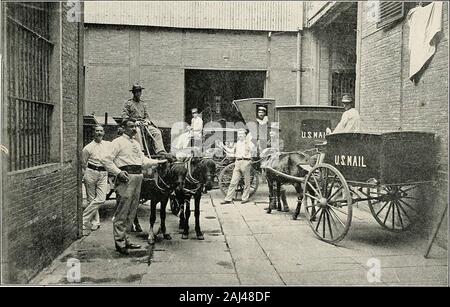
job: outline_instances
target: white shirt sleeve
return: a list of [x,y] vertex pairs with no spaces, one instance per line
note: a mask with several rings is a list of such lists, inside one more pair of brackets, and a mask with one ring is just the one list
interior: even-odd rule
[[203,120],[199,117],[195,118],[193,118],[191,122],[192,129],[197,132],[198,132],[202,131],[203,127]]
[[352,108],[352,109],[345,111],[342,116],[341,120],[332,133],[360,132],[360,118],[359,114],[356,109]]
[[250,155],[251,157],[255,157],[257,153],[257,148],[252,141],[250,141],[248,147],[249,145],[249,149]]
[[158,165],[158,160],[146,157],[142,151],[141,150],[141,155],[143,163],[143,168],[150,168],[150,167]]
[[111,142],[109,141],[102,141],[103,145],[102,152],[101,150],[100,162],[102,162],[105,156],[109,154],[111,151]]
[[120,140],[116,139],[118,140],[110,143],[109,149],[109,153],[105,154],[102,158],[102,163],[108,172],[116,176],[122,171],[115,165],[114,161],[120,150]]

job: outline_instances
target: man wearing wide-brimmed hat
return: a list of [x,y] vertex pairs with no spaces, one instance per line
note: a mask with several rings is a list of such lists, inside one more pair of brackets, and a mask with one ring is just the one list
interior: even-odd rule
[[[141,99],[142,91],[144,88],[139,83],[135,83],[132,87],[130,91],[133,95],[133,97],[127,100],[124,104],[122,112],[122,118],[134,118],[143,125],[148,133],[154,141],[153,143],[156,154],[161,155],[167,158],[171,158],[164,148],[162,136],[161,131],[154,125],[150,119],[145,101]],[[146,146],[150,146],[148,141],[142,137],[141,129],[137,129],[138,133],[136,137],[137,141],[141,144],[142,149],[144,150]]]
[[[361,130],[361,124],[359,112],[355,109],[352,97],[348,94],[344,94],[342,98],[342,102],[344,106],[345,111],[342,116],[340,121],[332,133],[358,132]],[[326,129],[329,134],[331,132],[329,128]]]

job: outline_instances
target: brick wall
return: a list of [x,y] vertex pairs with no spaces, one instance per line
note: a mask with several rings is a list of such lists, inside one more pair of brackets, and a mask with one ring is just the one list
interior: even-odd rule
[[[297,33],[276,34],[276,33],[272,35],[270,46],[270,66],[269,77],[267,81],[267,97],[276,98],[276,105],[291,105],[296,104],[296,73],[295,71],[297,63],[296,57],[297,55]],[[264,47],[260,47],[265,51]]]
[[[85,56],[87,69],[86,84],[86,101],[85,114],[103,114],[107,112],[114,116],[120,115],[123,101],[131,97],[129,89],[137,76],[145,87],[142,98],[148,101],[153,119],[162,126],[171,126],[174,122],[184,120],[184,69],[203,68],[201,69],[270,70],[266,86],[267,97],[275,98],[279,105],[295,104],[296,88],[296,74],[292,71],[296,64],[296,33],[280,33],[273,35],[269,43],[267,32],[168,29],[149,27],[131,27],[100,25],[87,25]],[[176,112],[167,112],[167,110],[180,110]],[[270,48],[270,54],[266,51]]]
[[81,167],[78,162],[80,153],[79,142],[82,138],[82,132],[79,128],[79,115],[81,106],[79,86],[78,69],[80,65],[79,60],[79,53],[80,43],[78,39],[79,23],[67,22],[67,6],[63,6],[64,10],[63,17],[62,47],[63,57],[63,73],[62,77],[63,85],[63,165],[62,170],[63,180],[62,219],[63,247],[65,248],[77,238],[78,234],[79,226],[78,222],[81,202],[81,183],[78,177]]
[[[79,47],[78,36],[78,23],[68,22],[66,17],[69,7],[63,2],[62,31],[62,63],[59,63],[59,50],[61,43],[59,39],[59,4],[55,2],[52,14],[52,39],[55,43],[53,58],[57,63],[53,63],[51,71],[52,92],[52,101],[55,103],[52,124],[54,130],[63,130],[63,148],[60,147],[59,136],[58,132],[52,133],[52,144],[57,144],[56,154],[52,156],[52,163],[6,174],[3,188],[6,206],[3,207],[3,239],[8,240],[7,260],[6,264],[7,272],[3,272],[4,283],[26,283],[77,238],[79,229],[78,220],[78,212],[81,201],[78,197],[81,185],[77,178],[78,158],[78,142],[81,132],[78,128],[79,103],[78,64],[78,51]],[[55,70],[62,64],[62,127],[60,123],[60,111],[61,105],[59,99],[59,81],[59,69]],[[62,150],[64,160],[60,160]]]
[[313,72],[314,68],[313,63],[312,47],[311,47],[313,36],[312,32],[304,30],[302,37],[302,46],[301,63],[303,71],[301,75],[302,86],[301,93],[301,100],[302,104],[309,105],[314,105],[313,98]]
[[[428,235],[435,225],[440,214],[448,201],[448,50],[448,3],[444,1],[443,24],[443,35],[437,49],[436,53],[421,78],[419,84],[414,84],[408,79],[409,63],[409,27],[404,20],[390,27],[383,29],[376,29],[375,20],[372,16],[372,12],[366,3],[362,3],[360,11],[362,32],[361,48],[360,103],[360,112],[365,129],[369,131],[410,130],[424,130],[436,133],[437,147],[437,161],[438,171],[435,184],[427,186],[425,193],[424,210],[425,214],[424,218],[425,222],[419,230]],[[445,224],[440,237],[445,238],[447,226]]]

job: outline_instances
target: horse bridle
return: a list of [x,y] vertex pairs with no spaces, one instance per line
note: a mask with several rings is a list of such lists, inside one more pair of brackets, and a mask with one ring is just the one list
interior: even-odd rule
[[[160,176],[158,172],[156,172],[156,176],[155,183],[157,188],[162,192],[169,192],[173,190],[173,187],[166,183],[162,177],[163,176]],[[177,161],[173,163],[173,164],[167,172],[168,174],[172,172],[173,168],[176,164],[180,164],[184,162],[179,162]],[[161,187],[159,183],[160,182],[164,187]]]
[[[192,168],[191,163],[193,158],[192,157],[186,162],[187,166],[186,165],[187,170],[186,181],[196,186],[197,187],[192,190],[187,190],[190,192],[193,194],[194,194],[202,187],[202,183],[198,180],[193,177],[192,172]],[[214,163],[214,160],[210,158],[201,158],[204,160],[209,159],[213,161]],[[198,162],[201,163],[201,162],[202,161]]]
[[186,179],[188,182],[193,184],[198,185],[200,184],[200,181],[194,178],[192,174],[192,170],[191,163],[193,158],[191,157],[186,163],[187,172]]

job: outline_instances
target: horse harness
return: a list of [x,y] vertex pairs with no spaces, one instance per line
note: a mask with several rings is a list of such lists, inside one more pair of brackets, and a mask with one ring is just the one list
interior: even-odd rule
[[184,162],[186,163],[187,172],[186,179],[187,182],[197,186],[192,190],[189,191],[193,193],[191,194],[195,194],[202,186],[201,182],[193,177],[192,172],[192,168],[191,164],[192,160],[192,156],[188,161]]
[[295,165],[301,167],[304,165],[309,165],[311,157],[314,156],[307,153],[309,151],[292,151],[290,152],[274,152],[269,154],[265,157],[260,160],[265,160],[266,167],[272,168],[275,161],[283,156],[289,155],[292,154],[297,154],[301,155],[305,157],[305,161],[300,162]]
[[[155,181],[155,183],[156,187],[163,193],[171,192],[173,189],[170,185],[166,183],[162,177],[162,175],[161,177],[157,171],[155,177],[150,179]],[[180,164],[184,162],[178,162],[178,161],[173,163],[168,172],[169,174],[173,169],[173,168],[176,164]]]

